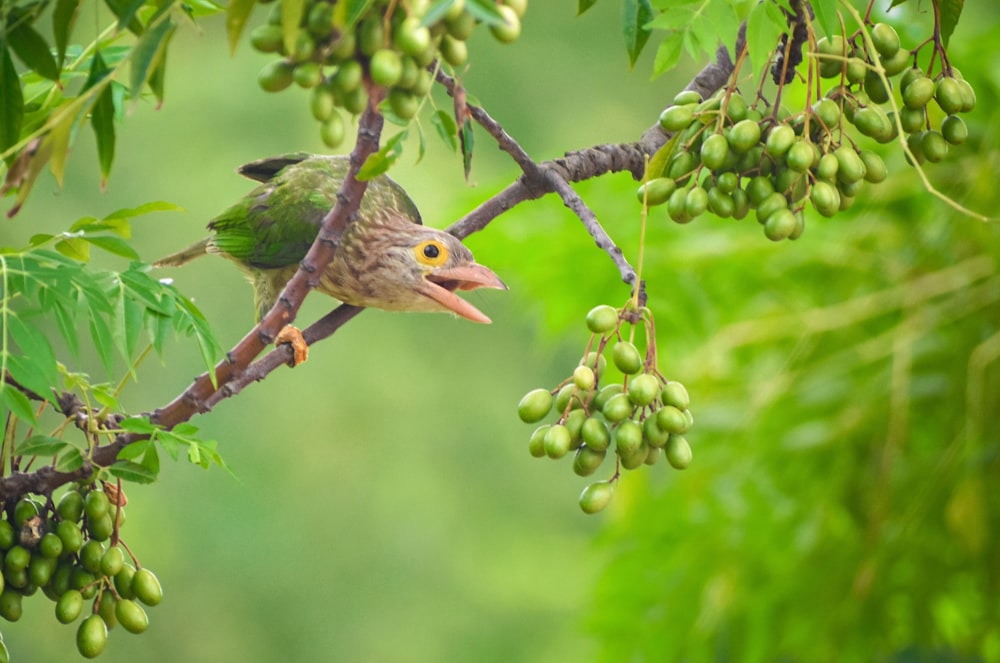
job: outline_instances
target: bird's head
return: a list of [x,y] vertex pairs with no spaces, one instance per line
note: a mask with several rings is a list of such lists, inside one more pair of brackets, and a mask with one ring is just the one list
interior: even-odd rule
[[455,237],[445,232],[414,223],[411,219],[393,210],[388,210],[351,224],[346,231],[322,286],[328,289],[330,294],[347,303],[396,311],[451,312],[474,322],[489,323],[490,319],[473,305],[454,293],[459,290],[472,290],[480,288],[507,289],[506,285],[489,269],[475,262],[472,253]]

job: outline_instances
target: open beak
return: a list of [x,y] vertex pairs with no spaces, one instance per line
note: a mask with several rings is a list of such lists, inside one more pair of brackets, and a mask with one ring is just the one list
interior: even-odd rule
[[432,271],[422,280],[418,291],[460,316],[472,321],[487,324],[491,323],[490,319],[470,303],[454,294],[455,290],[472,290],[480,288],[488,288],[504,290],[508,289],[493,271],[475,262],[464,265],[447,268],[439,268]]

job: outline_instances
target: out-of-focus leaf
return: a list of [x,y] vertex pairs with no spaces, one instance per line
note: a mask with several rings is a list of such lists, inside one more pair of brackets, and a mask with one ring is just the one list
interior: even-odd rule
[[18,142],[23,119],[24,103],[21,82],[13,63],[10,51],[4,38],[0,34],[0,153]]
[[[130,57],[131,68],[129,90],[132,98],[138,98],[144,85],[149,82],[152,74],[164,60],[167,45],[176,27],[175,23],[169,16],[165,16],[150,28],[146,30],[136,44]],[[162,98],[162,90],[157,97]]]
[[235,54],[243,31],[250,14],[257,0],[230,0],[226,9],[226,27],[230,50],[232,54]]
[[755,6],[748,17],[746,34],[748,50],[755,78],[767,65],[771,53],[776,46],[779,37],[787,28],[784,15],[779,7],[769,2],[764,2]]
[[132,260],[140,260],[139,256],[129,243],[118,237],[108,236],[84,236],[83,240],[108,252]]
[[838,0],[811,0],[811,4],[817,21],[821,27],[824,34],[828,37],[838,33],[839,27],[837,20],[837,10]]
[[589,9],[594,5],[595,5],[597,0],[578,0],[578,15],[581,15]]
[[19,442],[15,447],[15,454],[23,456],[54,456],[66,449],[73,448],[71,444],[65,441],[60,439],[42,435],[34,435]]
[[366,181],[385,173],[398,158],[402,152],[402,140],[408,135],[408,131],[403,131],[389,138],[378,152],[370,155],[358,171],[357,180]]
[[[91,123],[96,138],[99,164],[102,176],[102,187],[106,182],[114,159],[115,141],[115,130],[114,126],[115,106],[110,84],[106,84],[99,93],[91,108]],[[109,71],[100,52],[96,52],[94,56],[85,89],[89,89],[101,83]]]
[[109,221],[115,219],[124,219],[133,218],[155,212],[168,211],[184,211],[184,208],[168,201],[159,200],[143,204],[133,208],[125,208],[117,210],[108,215],[103,218],[104,221]]
[[60,70],[46,40],[32,26],[28,21],[20,22],[14,29],[8,31],[7,36],[8,42],[11,49],[23,63],[41,76],[50,80],[58,81]]
[[14,415],[33,426],[37,426],[38,423],[34,411],[31,406],[31,403],[24,393],[9,383],[4,383],[0,397],[4,404],[10,411]]
[[[62,186],[69,149],[69,143],[76,117],[76,112],[64,112],[61,120],[52,127],[46,137],[51,143],[51,154],[49,159],[50,169],[58,185]],[[69,104],[67,110],[72,106],[80,107],[82,100],[78,98]]]
[[679,32],[672,32],[665,37],[658,47],[654,62],[652,78],[654,78],[673,69],[678,64],[683,48],[683,33]]
[[467,0],[465,9],[477,19],[489,25],[499,25],[504,23],[503,17],[496,8],[496,3],[491,0]]
[[281,5],[281,22],[284,45],[287,53],[295,53],[296,42],[305,9],[305,0],[282,0]]
[[106,317],[95,303],[88,300],[87,304],[90,309],[88,324],[95,350],[108,374],[112,373],[114,365],[114,339]]
[[17,193],[15,203],[7,213],[8,218],[17,214],[30,192],[38,176],[44,168],[52,149],[51,142],[44,139],[35,138],[19,152],[16,158],[9,168],[6,179],[0,189],[0,195],[6,194],[8,191],[16,189]]
[[112,475],[125,481],[143,484],[153,483],[157,479],[157,474],[152,472],[147,468],[135,462],[124,460],[120,460],[107,469]]
[[80,451],[74,447],[66,451],[56,462],[55,469],[62,472],[71,472],[78,469],[83,466],[84,459]]
[[52,17],[52,25],[53,35],[56,46],[56,61],[59,68],[63,66],[70,35],[79,13],[81,0],[57,0]]
[[119,20],[118,25],[119,30],[127,28],[130,31],[137,35],[141,35],[143,31],[143,26],[136,16],[139,9],[145,4],[145,0],[105,0],[106,4]]
[[22,355],[30,361],[34,368],[33,372],[50,388],[35,393],[44,398],[48,398],[51,394],[51,388],[57,385],[59,381],[59,375],[55,355],[49,341],[39,327],[27,324],[19,315],[7,315],[6,320],[6,331],[17,345]]
[[940,30],[943,43],[947,46],[951,35],[957,25],[964,7],[965,0],[936,0],[936,4],[939,4],[940,22]]
[[55,245],[55,249],[59,252],[68,257],[83,262],[88,262],[90,257],[89,244],[81,238],[74,237],[70,237],[59,241]]
[[624,0],[622,7],[622,32],[629,59],[630,66],[633,66],[641,53],[650,35],[650,30],[646,26],[653,17],[653,12],[649,0]]
[[443,110],[438,110],[433,113],[431,117],[431,122],[441,139],[454,151],[458,149],[457,132],[457,126],[454,119],[450,114]]
[[159,429],[145,418],[141,417],[130,417],[119,422],[119,427],[124,430],[131,433],[140,434],[151,435]]

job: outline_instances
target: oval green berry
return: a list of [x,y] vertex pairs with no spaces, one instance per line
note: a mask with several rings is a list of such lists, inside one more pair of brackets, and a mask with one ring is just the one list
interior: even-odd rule
[[[565,425],[556,424],[550,427],[544,434],[543,443],[546,455],[554,459],[561,458],[567,454],[571,448],[572,444],[572,438],[571,434]],[[136,578],[133,578],[133,588],[135,591],[135,582]],[[136,591],[137,597],[141,598]]]
[[925,76],[914,78],[909,84],[902,88],[901,94],[903,103],[907,108],[914,109],[921,109],[925,107],[933,97],[936,89],[935,83],[929,78]]
[[950,115],[942,122],[940,130],[943,136],[947,142],[953,145],[959,145],[965,142],[968,138],[969,132],[964,120],[956,115]]
[[[528,449],[531,456],[538,458],[544,457],[546,454],[544,446],[544,437],[551,425],[548,424],[537,427],[529,439]],[[118,579],[126,572],[124,571],[116,577],[116,587]],[[119,593],[122,593],[119,588]]]
[[761,135],[761,129],[757,122],[750,119],[744,119],[736,123],[730,131],[728,142],[729,146],[735,151],[740,153],[745,152],[759,143]]
[[146,568],[141,568],[136,571],[132,579],[131,586],[131,590],[135,595],[137,599],[148,606],[154,606],[160,603],[162,599],[162,588],[155,574]]
[[876,50],[882,57],[887,58],[894,56],[900,49],[900,39],[895,29],[890,25],[883,23],[878,23],[871,29],[871,38]]
[[634,344],[628,341],[620,340],[615,345],[612,352],[612,358],[615,365],[622,373],[629,374],[636,374],[642,367],[642,359],[638,350]]
[[55,614],[57,621],[63,624],[68,624],[76,620],[82,612],[84,601],[83,597],[79,590],[71,589],[63,593],[57,601],[55,608]]
[[589,330],[596,334],[604,334],[612,331],[617,328],[619,320],[619,311],[610,305],[600,305],[591,309],[586,316],[586,323]]
[[667,442],[665,449],[667,459],[671,466],[678,470],[686,469],[691,463],[693,456],[689,443],[683,436],[677,435],[671,435]]
[[526,423],[534,423],[539,421],[545,417],[551,410],[553,403],[553,396],[547,389],[539,388],[528,392],[521,400],[518,405],[518,414],[522,421]]
[[779,241],[790,238],[795,231],[798,224],[795,213],[788,209],[782,209],[769,216],[765,222],[764,226],[765,236],[772,241]]
[[637,191],[638,202],[653,206],[661,205],[667,201],[676,188],[675,180],[665,177],[660,177],[646,182],[639,187]]
[[633,406],[627,395],[623,393],[619,393],[609,398],[602,408],[602,412],[607,420],[613,422],[623,421],[631,415]]
[[115,609],[115,615],[118,621],[126,631],[136,634],[144,632],[148,627],[148,617],[142,606],[132,600],[126,599],[117,602]]
[[573,463],[573,472],[579,476],[589,476],[595,472],[603,462],[607,453],[603,450],[595,450],[587,445],[579,448],[575,455]]
[[76,642],[79,653],[86,658],[94,658],[102,653],[107,643],[108,629],[104,620],[98,614],[93,614],[82,621],[77,632]]
[[[711,135],[703,140],[700,150],[700,155],[702,163],[708,168],[713,171],[721,168],[725,162],[729,152],[729,143],[726,138],[721,134],[716,133]],[[695,213],[691,216],[697,216]]]
[[609,481],[599,481],[586,486],[583,490],[579,498],[579,504],[582,510],[588,514],[593,514],[602,511],[610,502],[613,496],[614,489],[613,484]]
[[666,108],[661,114],[659,118],[660,126],[667,131],[672,132],[680,131],[690,125],[694,117],[694,110],[695,106],[691,104],[673,105]]
[[595,451],[603,451],[607,449],[610,443],[610,433],[606,424],[601,419],[594,417],[589,417],[583,423],[581,427],[581,437],[586,446]]
[[645,373],[636,376],[630,380],[627,391],[628,397],[633,404],[640,406],[645,406],[653,402],[659,395],[660,390],[659,381],[653,374]]
[[641,426],[632,420],[625,420],[615,429],[614,434],[616,449],[620,456],[627,456],[635,454],[642,445],[643,439],[643,431]]

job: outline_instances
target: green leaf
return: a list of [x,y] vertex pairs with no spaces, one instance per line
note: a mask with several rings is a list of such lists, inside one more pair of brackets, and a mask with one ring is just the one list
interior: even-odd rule
[[335,5],[334,22],[336,26],[346,31],[351,29],[360,21],[362,17],[373,3],[374,0],[342,0]]
[[73,448],[73,445],[63,440],[42,435],[34,435],[18,443],[15,447],[15,454],[23,456],[54,456],[66,449]]
[[102,220],[107,221],[133,218],[155,212],[168,211],[184,211],[183,207],[167,201],[160,200],[151,202],[132,208],[125,208],[117,210],[106,216]]
[[154,482],[157,478],[157,474],[152,472],[147,468],[135,462],[124,460],[120,460],[108,468],[110,474],[125,481],[143,484],[149,484]]
[[94,348],[101,360],[108,374],[112,374],[114,363],[114,339],[106,317],[98,308],[93,301],[88,300],[87,304],[90,309],[88,324]]
[[83,467],[84,459],[79,449],[74,447],[67,450],[56,462],[55,469],[61,472],[71,472]]
[[5,383],[1,394],[3,402],[10,411],[14,415],[33,426],[39,425],[30,401],[24,393],[9,383]]
[[136,301],[127,296],[127,292],[122,286],[117,303],[113,331],[116,344],[120,351],[127,359],[131,359],[135,354],[138,343],[138,339],[143,328],[143,318],[144,310]]
[[82,0],[57,0],[52,17],[52,25],[53,35],[56,46],[56,59],[58,67],[62,68],[70,36],[77,18]]
[[823,34],[829,37],[839,33],[839,27],[837,15],[837,10],[838,0],[812,0],[811,3],[815,16],[816,20],[822,28]]
[[597,0],[578,0],[578,16],[584,13],[593,6],[595,5]]
[[19,141],[23,119],[24,103],[21,82],[13,63],[6,41],[0,35],[0,152],[5,151]]
[[464,176],[467,182],[470,176],[474,149],[474,134],[472,122],[470,118],[465,118],[462,123],[459,136],[461,149],[463,158],[463,166]]
[[467,0],[466,5],[466,9],[472,16],[488,25],[500,25],[504,21],[503,17],[496,8],[496,3],[492,0]]
[[650,36],[650,31],[647,25],[653,17],[653,12],[649,0],[624,0],[622,7],[622,27],[624,40],[629,57],[630,66],[634,66]]
[[296,39],[299,31],[305,9],[305,0],[281,0],[281,24],[285,49],[289,53],[295,53]]
[[136,16],[139,9],[145,4],[145,0],[105,0],[105,3],[118,19],[118,30],[127,29],[137,35],[141,35],[143,31],[143,26]]
[[453,151],[457,151],[458,147],[457,132],[457,126],[452,115],[444,110],[438,110],[433,113],[431,117],[431,122],[440,137]]
[[402,141],[409,132],[403,131],[390,138],[378,152],[370,155],[358,171],[357,177],[358,181],[366,181],[385,173],[398,158],[402,152]]
[[153,439],[141,439],[126,445],[120,450],[117,456],[118,460],[133,460],[140,457],[150,448],[156,448]]
[[252,10],[257,0],[230,0],[226,9],[226,27],[230,50],[232,54],[235,54],[238,46],[239,40]]
[[156,426],[151,423],[147,418],[141,417],[131,417],[118,422],[121,429],[131,433],[147,435],[151,435],[159,430]]
[[175,30],[176,25],[169,16],[165,16],[146,31],[134,46],[130,59],[131,68],[129,90],[132,98],[138,98],[144,85],[149,82],[152,74],[163,61],[168,43]]
[[770,59],[770,54],[776,47],[779,37],[787,28],[784,15],[779,7],[770,2],[763,2],[755,6],[748,17],[746,35],[749,54],[753,73],[755,77],[766,67]]
[[654,61],[652,78],[655,78],[673,69],[679,63],[681,54],[683,49],[683,33],[675,31],[666,36],[660,44],[658,48]]
[[69,237],[59,241],[55,245],[55,249],[64,255],[78,261],[85,262],[89,262],[89,244],[82,239],[77,237]]
[[83,236],[83,240],[107,252],[132,260],[140,260],[139,256],[129,243],[119,237],[107,236]]
[[44,78],[55,81],[59,80],[60,69],[45,39],[26,21],[18,24],[6,34],[11,49],[23,63]]
[[55,355],[49,341],[39,327],[26,324],[19,315],[7,315],[6,320],[6,331],[19,348],[22,355],[33,366],[33,371],[41,381],[48,385],[48,389],[40,391],[32,390],[45,399],[51,397],[51,391],[59,382],[59,375]]
[[101,84],[105,84],[91,108],[91,124],[95,133],[99,161],[102,178],[102,187],[106,182],[114,159],[115,141],[115,130],[114,126],[115,106],[111,86],[102,82],[109,70],[100,52],[96,52],[94,56],[86,89]]
[[194,303],[186,297],[178,293],[176,301],[178,311],[187,322],[189,329],[194,335],[198,343],[205,366],[214,379],[215,372],[214,368],[217,361],[222,357],[222,347],[218,342],[207,320]]
[[963,9],[965,0],[938,0],[940,16],[940,30],[943,43],[947,46],[951,35],[957,25]]

